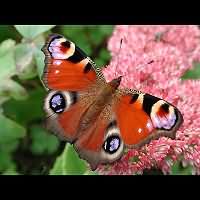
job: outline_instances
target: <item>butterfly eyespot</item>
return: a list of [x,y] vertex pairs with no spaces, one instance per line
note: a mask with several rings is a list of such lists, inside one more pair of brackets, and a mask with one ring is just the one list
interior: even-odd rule
[[162,104],[160,109],[163,109],[167,114],[169,111],[169,106],[170,108],[169,104],[165,103],[163,104]]
[[64,97],[61,93],[58,93],[54,94],[51,98],[49,104],[51,105],[49,105],[52,110],[56,113],[61,113],[65,110],[66,104],[66,102]]
[[52,91],[54,90],[50,91],[45,99],[45,101],[44,108],[46,112],[50,115],[55,114],[60,114],[67,110],[68,109],[74,104],[76,103],[79,97],[78,93],[73,91]]
[[106,152],[110,154],[112,154],[116,152],[119,148],[121,143],[121,141],[119,137],[120,136],[112,135],[114,136],[109,136],[104,143],[103,147],[105,151]]
[[70,42],[69,41],[65,41],[61,43],[61,47],[62,46],[68,49],[69,47],[70,49]]

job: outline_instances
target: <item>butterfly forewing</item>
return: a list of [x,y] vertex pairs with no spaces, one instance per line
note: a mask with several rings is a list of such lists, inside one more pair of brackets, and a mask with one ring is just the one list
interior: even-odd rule
[[72,42],[68,40],[62,36],[57,34],[54,34],[50,36],[45,45],[42,49],[45,54],[45,67],[42,79],[46,87],[50,89],[59,90],[64,90],[79,91],[84,90],[88,87],[98,79],[104,80],[100,70],[90,58],[79,48]]

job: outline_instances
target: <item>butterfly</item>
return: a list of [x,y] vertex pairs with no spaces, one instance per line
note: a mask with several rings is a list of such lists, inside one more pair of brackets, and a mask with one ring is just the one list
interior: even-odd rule
[[120,76],[109,82],[106,81],[100,68],[77,46],[73,42],[58,34],[51,34],[48,38],[42,50],[45,55],[45,66],[42,78],[44,85],[47,89],[48,93],[44,101],[44,108],[46,115],[47,128],[51,130],[62,139],[72,144],[79,155],[79,157],[85,160],[89,163],[92,170],[95,170],[99,164],[107,164],[115,162],[121,158],[126,148],[139,148],[153,140],[163,136],[174,138],[177,130],[183,122],[183,117],[179,110],[171,104],[166,101],[146,93],[130,89],[119,89],[120,83],[123,77]]

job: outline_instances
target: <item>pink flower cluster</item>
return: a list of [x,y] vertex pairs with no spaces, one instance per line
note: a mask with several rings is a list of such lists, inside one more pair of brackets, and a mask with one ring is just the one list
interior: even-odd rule
[[[157,168],[162,170],[166,174],[171,173],[171,167],[176,160],[181,160],[184,166],[188,164],[192,165],[194,174],[200,174],[200,85],[200,80],[181,80],[182,75],[188,70],[192,68],[194,63],[200,61],[200,29],[196,26],[179,26],[116,26],[112,36],[109,41],[108,46],[112,56],[112,59],[109,66],[103,70],[105,76],[108,81],[112,79],[116,76],[125,75],[122,80],[121,87],[126,87],[136,89],[164,99],[177,106],[183,115],[184,123],[177,132],[176,141],[165,137],[150,142],[139,150],[131,149],[123,156],[121,160],[108,167],[99,166],[98,171],[103,174],[129,174],[142,173],[146,169]],[[119,51],[121,38],[124,41]]]

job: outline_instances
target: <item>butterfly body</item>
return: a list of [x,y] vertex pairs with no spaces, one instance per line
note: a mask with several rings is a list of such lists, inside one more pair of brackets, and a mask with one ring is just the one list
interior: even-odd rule
[[53,34],[47,41],[43,49],[45,56],[45,61],[46,65],[44,70],[43,79],[44,84],[49,91],[45,100],[44,109],[47,114],[47,124],[50,130],[54,132],[61,138],[73,144],[80,157],[88,161],[92,169],[96,169],[99,163],[111,163],[119,159],[123,155],[124,147],[133,148],[138,148],[152,140],[162,136],[174,138],[176,131],[180,126],[183,120],[180,111],[171,104],[161,99],[135,90],[127,89],[119,89],[120,83],[123,77],[120,76],[107,83],[101,71],[91,60],[87,55],[72,42],[57,34]]

